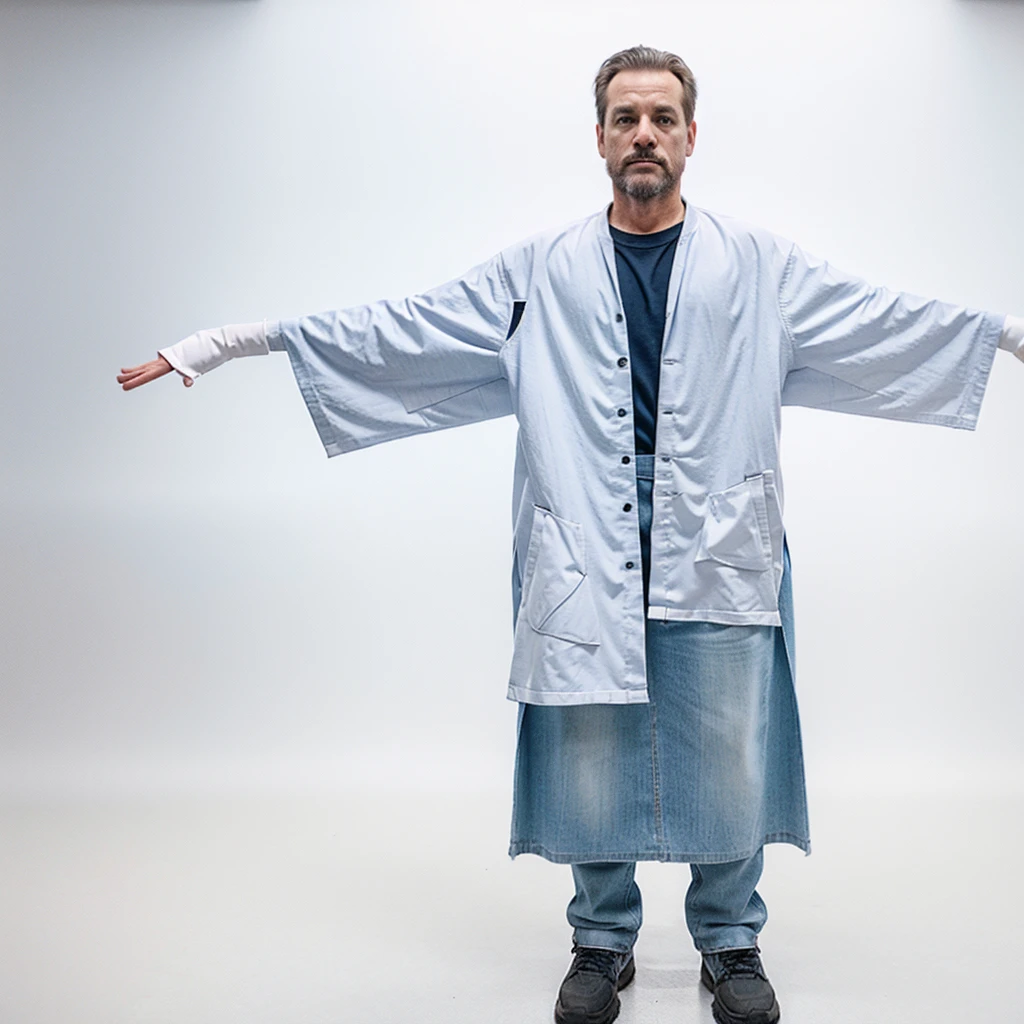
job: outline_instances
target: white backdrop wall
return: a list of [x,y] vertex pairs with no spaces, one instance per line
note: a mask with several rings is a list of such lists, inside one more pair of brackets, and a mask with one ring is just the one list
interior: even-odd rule
[[[595,148],[590,81],[604,56],[638,41],[681,53],[700,80],[697,146],[682,185],[694,204],[756,221],[874,282],[1001,312],[1024,312],[1024,4],[978,0],[807,0],[648,3],[334,3],[293,0],[1,2],[0,13],[0,308],[3,322],[0,382],[0,788],[10,794],[291,786],[508,787],[516,710],[503,696],[511,647],[510,496],[515,424],[509,419],[403,440],[327,461],[282,354],[228,364],[186,391],[174,377],[124,395],[113,375],[199,328],[311,312],[411,293],[446,280],[520,237],[588,214],[609,200],[610,186]],[[935,788],[1020,785],[1024,775],[1022,659],[1024,608],[1024,365],[998,354],[976,433],[795,409],[784,412],[784,465],[797,620],[798,690],[811,786]]]

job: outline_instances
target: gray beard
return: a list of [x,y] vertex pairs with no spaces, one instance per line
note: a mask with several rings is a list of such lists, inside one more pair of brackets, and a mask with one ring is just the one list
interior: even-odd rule
[[680,179],[665,174],[657,180],[652,180],[647,176],[633,178],[626,173],[628,167],[617,173],[608,168],[608,172],[616,188],[630,198],[639,202],[648,202],[660,197],[678,187]]

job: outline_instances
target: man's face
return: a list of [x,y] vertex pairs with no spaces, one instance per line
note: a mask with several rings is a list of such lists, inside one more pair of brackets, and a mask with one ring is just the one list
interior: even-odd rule
[[605,124],[596,126],[599,153],[605,159],[608,172],[617,191],[641,202],[650,201],[678,188],[687,157],[693,153],[696,130],[695,121],[686,126],[683,110],[683,86],[670,71],[619,71],[608,85]]

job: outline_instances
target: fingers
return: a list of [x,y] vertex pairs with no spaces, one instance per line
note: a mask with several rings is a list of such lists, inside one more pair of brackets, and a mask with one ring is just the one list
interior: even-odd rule
[[128,391],[157,379],[163,373],[151,370],[142,372],[127,379],[122,382],[122,386],[123,390]]
[[142,366],[129,369],[117,375],[117,381],[127,390],[154,379],[151,367]]
[[122,369],[121,373],[116,376],[117,381],[126,392],[158,378],[170,372],[172,367],[162,356],[157,359],[132,367]]
[[123,385],[139,379],[144,372],[144,368],[134,368],[122,371],[116,378],[118,382]]

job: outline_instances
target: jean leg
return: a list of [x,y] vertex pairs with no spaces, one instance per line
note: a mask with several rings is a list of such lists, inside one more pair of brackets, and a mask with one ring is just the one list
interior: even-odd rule
[[574,930],[573,937],[577,945],[627,952],[632,949],[642,922],[642,908],[641,893],[634,879],[636,864],[632,862],[588,862],[571,864],[576,891],[567,908],[567,920]]
[[758,935],[767,919],[767,909],[755,887],[761,876],[763,865],[763,846],[753,856],[744,860],[712,864],[690,864],[692,880],[687,892],[685,903],[686,922],[696,947],[701,953],[756,946]]

